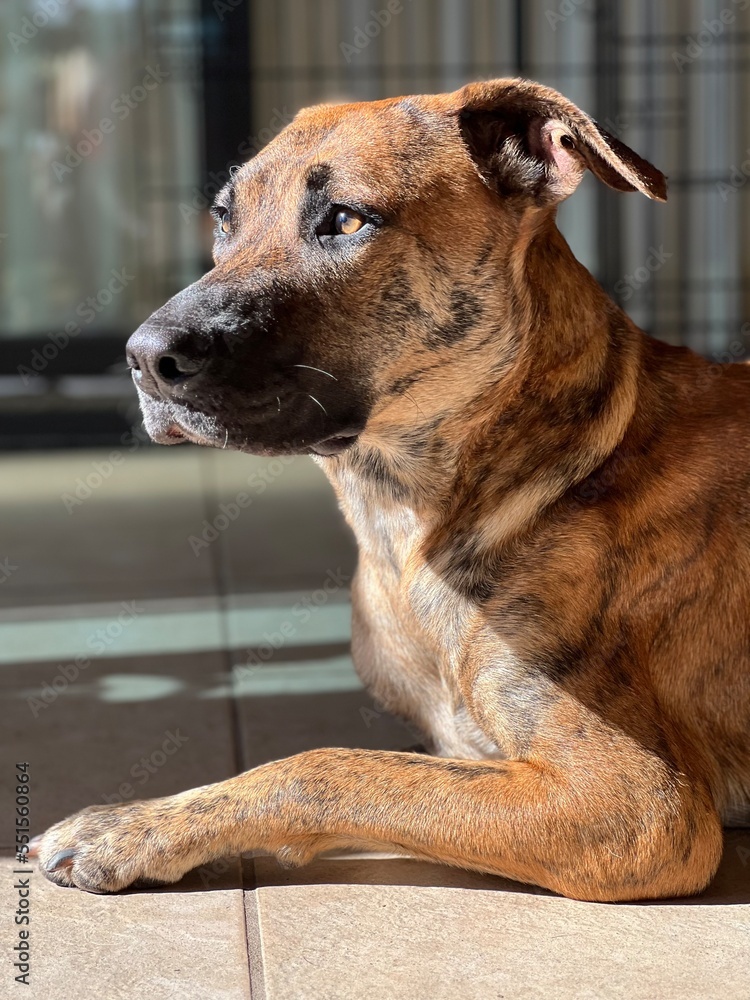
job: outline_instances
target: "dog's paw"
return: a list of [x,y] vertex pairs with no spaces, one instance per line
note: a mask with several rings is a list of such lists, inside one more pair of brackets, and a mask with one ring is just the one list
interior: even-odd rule
[[31,842],[29,856],[38,858],[42,872],[52,881],[61,886],[74,886],[87,891],[99,893],[116,892],[128,887],[141,887],[176,882],[198,862],[184,815],[170,807],[168,798],[114,805],[94,805],[62,821]]

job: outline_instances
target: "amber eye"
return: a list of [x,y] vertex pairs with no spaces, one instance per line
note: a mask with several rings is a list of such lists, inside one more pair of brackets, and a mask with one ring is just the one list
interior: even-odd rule
[[338,211],[335,217],[334,226],[336,233],[340,235],[352,235],[356,233],[364,227],[367,221],[359,212],[345,209]]
[[219,206],[214,210],[217,217],[220,230],[223,234],[228,235],[231,230],[231,214],[228,209]]

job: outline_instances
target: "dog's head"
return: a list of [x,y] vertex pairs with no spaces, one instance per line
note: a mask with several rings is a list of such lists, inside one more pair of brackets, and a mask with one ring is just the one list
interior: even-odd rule
[[430,384],[415,405],[429,416],[445,398],[445,386],[434,373],[446,372],[455,358],[465,361],[464,381],[482,378],[487,362],[478,345],[495,338],[494,358],[503,364],[503,331],[512,326],[513,294],[502,272],[522,242],[540,229],[536,221],[553,217],[555,205],[574,191],[587,167],[611,187],[664,199],[666,182],[661,174],[553,90],[526,81],[504,80],[467,86],[454,94],[305,109],[263,152],[239,169],[216,199],[215,267],[153,314],[129,340],[128,355],[150,435],[162,444],[188,440],[260,453],[339,453],[367,429],[388,423],[390,410],[416,385]]

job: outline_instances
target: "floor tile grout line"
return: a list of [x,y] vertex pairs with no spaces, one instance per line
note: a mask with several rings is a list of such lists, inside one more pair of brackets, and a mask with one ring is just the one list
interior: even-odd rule
[[[248,960],[251,1000],[267,1000],[266,977],[266,966],[261,925],[260,904],[255,865],[255,859],[251,859],[253,868],[253,888],[247,890],[243,889],[243,902],[245,925],[245,932]],[[251,938],[254,945],[252,954],[257,954],[258,960],[255,966],[251,958]],[[248,898],[252,898],[251,909],[248,909]],[[250,929],[252,923],[252,935]]]
[[[211,555],[216,593],[220,610],[220,629],[223,646],[222,656],[227,674],[230,693],[227,700],[227,705],[233,749],[235,772],[240,773],[245,770],[245,757],[242,744],[239,706],[234,679],[233,660],[228,612],[229,604],[224,567],[224,555],[223,536],[220,535],[216,545],[212,546]],[[240,868],[240,888],[242,900],[242,931],[245,947],[246,974],[251,1000],[261,1000],[265,995],[265,989],[259,997],[253,984],[254,972],[250,948],[251,944],[248,927],[247,893],[245,889],[245,865],[241,855],[238,859]],[[207,518],[211,518],[211,509],[216,507],[219,497],[218,477],[216,473],[216,455],[212,452],[202,456],[201,469],[204,508]],[[262,959],[262,943],[258,941],[258,953],[261,957],[260,976],[264,978]],[[250,859],[253,885],[255,884],[255,859]],[[251,889],[252,895],[257,908],[255,892]],[[254,926],[259,926],[259,917],[254,922]]]
[[[235,768],[237,774],[245,770],[245,757],[242,746],[239,707],[235,689],[233,665],[233,654],[228,613],[229,596],[223,571],[222,535],[211,548],[211,556],[214,572],[216,595],[220,612],[219,629],[222,656],[225,666],[230,691],[228,702]],[[203,456],[202,472],[204,511],[209,519],[218,502],[219,494],[218,480],[216,475],[215,454],[211,452]]]

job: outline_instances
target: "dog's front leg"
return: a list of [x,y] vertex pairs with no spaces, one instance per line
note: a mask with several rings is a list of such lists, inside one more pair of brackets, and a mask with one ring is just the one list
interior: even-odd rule
[[165,798],[113,806],[94,806],[52,827],[33,848],[52,881],[93,891],[114,891],[136,884],[177,881],[189,869],[226,855],[254,849],[269,851],[286,865],[304,864],[324,849],[378,845],[427,859],[498,874],[581,898],[606,899],[685,894],[700,890],[714,872],[721,849],[721,829],[708,811],[696,808],[690,819],[690,839],[679,858],[674,858],[683,823],[674,813],[676,800],[662,816],[657,801],[651,803],[649,816],[624,814],[604,784],[590,789],[589,802],[581,801],[571,783],[554,770],[519,761],[459,761],[406,753],[323,748],[271,763],[222,782]]

